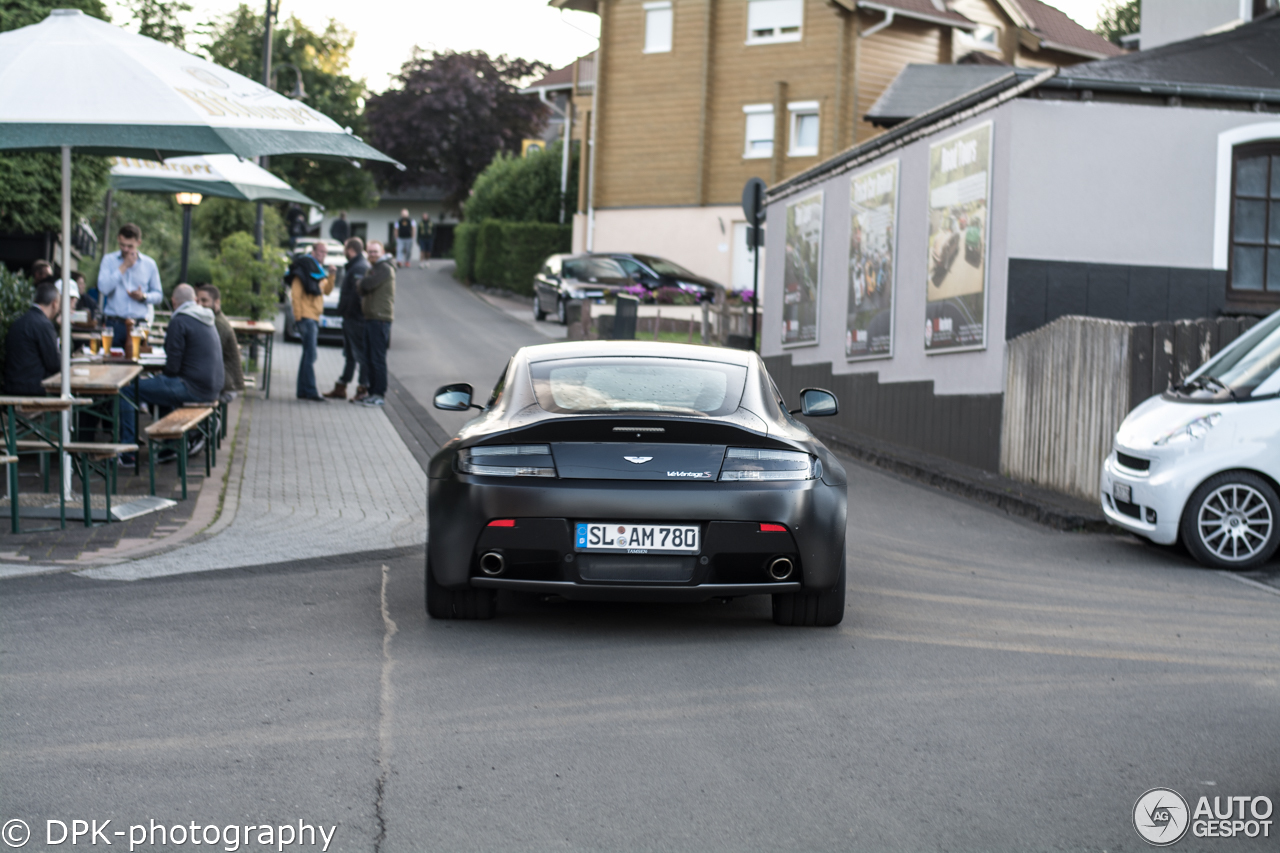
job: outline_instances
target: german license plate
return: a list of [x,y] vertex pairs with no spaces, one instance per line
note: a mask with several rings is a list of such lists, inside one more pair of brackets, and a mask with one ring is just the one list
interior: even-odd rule
[[339,329],[343,328],[343,317],[322,316],[320,319],[320,324],[321,328]]
[[1113,484],[1113,496],[1115,500],[1127,503],[1132,503],[1132,492],[1131,485],[1117,482]]
[[575,551],[602,551],[620,553],[698,553],[700,546],[700,527],[695,525],[640,524],[609,522],[578,522],[575,526]]

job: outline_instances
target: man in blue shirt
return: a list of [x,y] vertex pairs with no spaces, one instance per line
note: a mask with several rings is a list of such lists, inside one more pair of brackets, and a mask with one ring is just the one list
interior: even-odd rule
[[164,297],[156,263],[152,258],[139,252],[142,236],[138,225],[130,223],[122,226],[118,233],[119,251],[103,256],[97,281],[97,288],[101,296],[100,306],[106,323],[113,329],[114,341],[127,342],[126,319],[132,319],[136,322],[147,319],[147,305],[159,305]]

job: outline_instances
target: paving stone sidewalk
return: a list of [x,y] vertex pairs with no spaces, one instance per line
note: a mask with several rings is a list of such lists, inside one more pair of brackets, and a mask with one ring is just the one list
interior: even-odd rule
[[[278,341],[275,345],[271,400],[254,399],[249,404],[243,457],[232,462],[224,513],[234,506],[234,518],[210,537],[168,553],[80,571],[82,575],[98,579],[126,580],[423,545],[426,534],[426,476],[383,410],[340,402],[316,403],[293,397],[301,346]],[[343,366],[341,349],[321,346],[315,372],[322,382],[337,376]]]

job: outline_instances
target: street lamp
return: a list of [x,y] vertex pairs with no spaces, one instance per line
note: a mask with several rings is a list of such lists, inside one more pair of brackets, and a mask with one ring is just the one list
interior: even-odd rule
[[180,192],[176,194],[176,201],[183,206],[183,231],[179,283],[186,283],[188,270],[189,248],[192,214],[193,208],[202,202],[202,193]]

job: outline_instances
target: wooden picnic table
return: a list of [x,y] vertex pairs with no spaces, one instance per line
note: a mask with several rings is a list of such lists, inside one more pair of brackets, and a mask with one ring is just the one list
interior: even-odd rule
[[[2,423],[5,440],[5,458],[13,460],[8,463],[9,489],[11,508],[11,531],[16,534],[20,532],[19,476],[16,461],[19,448],[19,427],[25,428],[25,433],[48,445],[50,451],[62,451],[62,433],[59,425],[55,435],[49,435],[38,422],[22,416],[72,410],[73,407],[92,405],[92,399],[64,399],[57,397],[0,396],[0,410],[3,410]],[[65,504],[60,522],[65,528]],[[60,496],[64,492],[59,483]]]
[[270,381],[274,336],[276,329],[274,322],[263,320],[242,319],[238,318],[234,319],[228,318],[232,330],[238,335],[263,339],[264,353],[262,364],[262,385],[265,399],[269,399],[270,393]]
[[[143,365],[131,362],[118,363],[82,363],[73,365],[70,385],[72,394],[94,398],[93,405],[84,410],[110,423],[113,443],[120,443],[121,419],[120,402],[123,398],[131,410],[134,421],[134,435],[138,436],[138,379],[144,371]],[[44,388],[57,392],[61,386],[61,374],[57,373],[43,381]],[[130,383],[134,385],[132,401],[120,394],[124,387]],[[135,457],[135,474],[140,474],[140,462]],[[110,486],[114,493],[116,484],[113,479]]]

